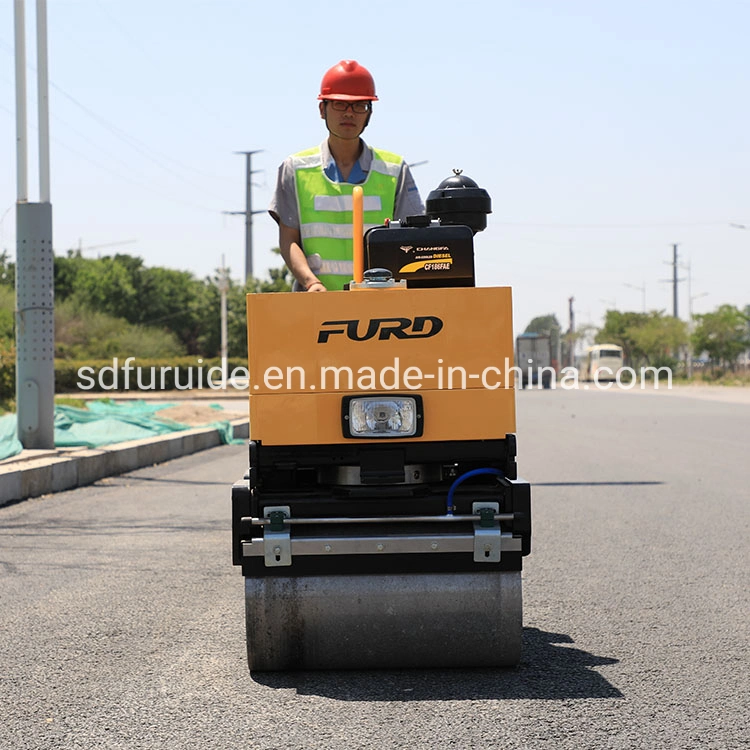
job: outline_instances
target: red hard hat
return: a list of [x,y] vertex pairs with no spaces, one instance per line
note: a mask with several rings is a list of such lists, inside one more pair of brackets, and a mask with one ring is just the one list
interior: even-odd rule
[[347,101],[364,100],[377,101],[374,81],[369,71],[354,60],[343,60],[328,70],[322,79],[319,100],[342,100]]

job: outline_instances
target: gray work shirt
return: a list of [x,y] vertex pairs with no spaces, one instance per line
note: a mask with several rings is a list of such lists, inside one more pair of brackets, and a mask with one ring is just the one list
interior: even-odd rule
[[[299,229],[300,225],[294,171],[291,155],[279,166],[276,187],[268,211],[275,220],[291,228]],[[403,161],[398,179],[394,209],[392,219],[401,220],[408,216],[424,214],[424,206],[408,165]],[[364,173],[364,180],[368,176],[373,157],[372,149],[363,140],[363,149],[358,161],[359,170],[352,170],[352,175]],[[333,158],[326,139],[320,146],[323,166],[329,165]]]

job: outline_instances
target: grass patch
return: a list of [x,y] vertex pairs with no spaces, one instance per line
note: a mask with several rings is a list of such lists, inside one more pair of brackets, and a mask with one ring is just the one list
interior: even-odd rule
[[709,372],[695,373],[690,380],[683,374],[673,376],[673,383],[696,385],[713,385],[733,387],[750,387],[750,372],[740,371],[725,371],[713,373]]
[[55,405],[68,406],[78,408],[87,409],[87,401],[83,399],[65,396],[55,396]]
[[[84,409],[88,408],[86,400],[67,396],[55,396],[55,405],[69,406]],[[0,416],[10,413],[16,413],[16,403],[14,398],[8,398],[6,399],[0,399]],[[110,401],[110,399],[101,399],[105,401]]]

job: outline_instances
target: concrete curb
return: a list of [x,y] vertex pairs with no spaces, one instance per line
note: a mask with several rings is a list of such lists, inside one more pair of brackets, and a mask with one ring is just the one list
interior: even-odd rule
[[[215,428],[198,427],[188,430],[136,441],[132,441],[96,449],[71,449],[47,452],[37,457],[10,459],[0,463],[0,506],[30,498],[87,485],[109,476],[113,476],[187,455],[221,445],[220,431]],[[234,438],[249,438],[249,421],[244,418],[230,421]]]

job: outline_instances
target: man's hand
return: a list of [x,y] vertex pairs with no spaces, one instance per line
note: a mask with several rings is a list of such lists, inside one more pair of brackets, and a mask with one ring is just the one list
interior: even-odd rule
[[326,290],[325,286],[318,280],[307,287],[306,292],[325,292]]

